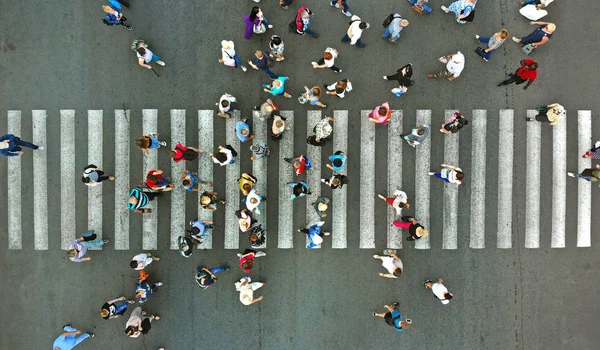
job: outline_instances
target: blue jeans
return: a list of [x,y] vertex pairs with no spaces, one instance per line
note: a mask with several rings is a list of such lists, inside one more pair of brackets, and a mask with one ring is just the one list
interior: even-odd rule
[[160,142],[156,137],[150,136],[151,141],[151,145],[147,148],[150,149],[155,149],[160,147]]
[[116,303],[114,304],[116,309],[115,312],[116,315],[120,314],[120,313],[125,311],[126,310],[128,305],[128,301],[126,299],[125,301],[120,304],[120,305]]
[[[217,274],[217,273],[226,271],[226,267],[224,266],[219,266],[217,267],[211,268],[209,269],[212,274]],[[202,271],[202,268],[197,268],[198,273],[199,272]]]
[[318,35],[307,26],[304,30],[304,32],[312,36],[312,37],[316,37]]
[[391,30],[390,32],[389,25],[384,32],[382,36],[382,37],[387,38],[389,36],[390,36],[389,41],[392,42],[392,39],[398,40],[400,36],[400,33],[399,33],[396,35],[391,35]]
[[[422,7],[426,12],[431,13],[432,11],[432,10],[425,2],[422,6]],[[421,1],[422,0],[408,0],[410,4],[415,5]]]
[[534,5],[536,4],[536,0],[526,0],[523,5],[523,7],[529,5],[533,4]]
[[271,69],[266,68],[261,71],[265,72],[271,79],[277,79],[278,77],[279,76],[270,70]]
[[444,181],[449,183],[449,180],[447,178],[443,178],[441,175],[441,173],[435,173],[434,176],[443,180],[444,180]]
[[[346,34],[341,40],[341,42],[347,42],[351,41],[350,37]],[[356,42],[355,46],[361,47],[362,45],[361,39],[359,38]]]
[[[104,243],[103,239],[98,241],[93,241],[85,242],[87,241],[81,242],[86,246],[84,247],[89,248],[97,246],[102,246]],[[94,234],[95,230],[90,230],[82,234],[83,237],[88,237]]]
[[241,59],[237,54],[237,51],[233,58],[234,59],[236,64],[237,64],[237,66],[241,67],[245,66],[244,65]]
[[[342,0],[343,12],[348,12],[349,7],[346,0],[344,0],[343,2]],[[336,0],[332,0],[331,3],[332,6],[335,6],[336,2],[337,3],[339,2]]]
[[[490,52],[484,53],[484,55],[480,57],[482,57],[489,61],[490,58],[492,54],[495,50],[495,49],[493,50],[488,51]],[[478,40],[482,43],[489,43],[490,38],[486,38],[480,37]]]
[[157,55],[153,53],[152,56],[151,61],[155,61],[156,62],[161,60],[161,58]]
[[22,149],[18,146],[22,146],[34,149],[34,150],[39,148],[39,146],[29,142],[21,140],[20,138],[15,137],[14,140],[16,146],[14,147],[13,147],[12,151],[22,151]]
[[583,179],[589,182],[591,182],[591,178],[589,176],[585,176],[579,173],[574,173],[574,174],[576,178]]

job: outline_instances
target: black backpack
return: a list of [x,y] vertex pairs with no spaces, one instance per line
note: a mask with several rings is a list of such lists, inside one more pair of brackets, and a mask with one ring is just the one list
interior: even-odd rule
[[388,27],[390,25],[394,18],[402,18],[400,17],[396,17],[395,14],[391,14],[383,21],[382,26],[384,27]]
[[[468,22],[472,22],[474,20],[475,14],[475,9],[472,9],[468,16],[462,19],[463,21]],[[464,12],[464,10],[460,13]]]

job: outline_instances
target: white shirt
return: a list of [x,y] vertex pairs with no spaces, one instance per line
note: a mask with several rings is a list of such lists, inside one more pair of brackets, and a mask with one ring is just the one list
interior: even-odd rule
[[399,207],[400,203],[406,203],[407,201],[407,196],[405,192],[403,191],[397,190],[393,193],[397,196],[396,197],[393,202],[393,206],[396,210],[398,216],[400,216],[402,212],[402,208]]
[[141,56],[136,50],[136,56],[139,58],[143,58],[146,64],[150,63],[152,59],[153,55],[152,51],[150,51],[146,46],[145,48],[145,52],[144,56]]
[[[231,108],[231,103],[233,102],[237,102],[237,99],[233,96],[227,93],[225,93],[220,98],[218,106],[221,113],[225,113],[229,111]],[[230,102],[229,106],[227,108],[223,108],[221,102],[224,100],[226,100]]]
[[431,288],[435,296],[444,304],[448,304],[451,300],[445,300],[445,293],[448,293],[448,289],[442,284],[437,283],[433,283]]
[[[252,189],[249,193],[247,197],[245,202],[246,206],[251,212],[256,212],[254,213],[260,214],[260,212],[257,208],[261,201],[261,196],[258,195],[255,189]],[[251,203],[251,199],[257,199],[257,203]]]
[[448,62],[446,67],[449,72],[455,77],[459,77],[464,68],[465,64],[465,58],[463,54],[459,51],[457,53],[453,55],[451,59]]
[[133,257],[132,260],[135,260],[140,262],[136,268],[134,269],[137,270],[141,270],[143,269],[153,261],[154,260],[145,253],[141,253]]
[[324,64],[329,68],[333,66],[334,64],[335,58],[337,58],[337,54],[338,55],[335,49],[328,47],[325,51],[325,52],[329,52],[332,56],[332,59],[330,60],[325,60],[324,58]]
[[397,260],[390,256],[381,256],[382,264],[383,267],[387,269],[387,271],[394,277],[392,278],[396,278],[398,277],[393,274],[396,268],[401,268],[399,269],[403,270],[403,265],[401,260],[397,258]]
[[214,157],[212,157],[213,162],[216,163],[221,164],[219,165],[224,166],[230,164],[230,163],[233,158],[232,151],[227,148],[223,147],[219,149],[219,152],[223,153],[227,156],[226,160],[222,163]]
[[[347,34],[350,38],[351,40],[350,44],[354,46],[360,37],[361,37],[363,29],[360,29],[359,26],[362,21],[361,20],[358,16],[354,15],[351,18],[352,23],[351,23],[347,32]],[[368,25],[367,28],[369,27]]]
[[442,178],[446,178],[451,183],[455,184],[459,184],[463,181],[457,179],[456,174],[457,176],[457,172],[462,172],[461,168],[457,168],[454,170],[447,168],[443,168],[440,173],[441,173]]

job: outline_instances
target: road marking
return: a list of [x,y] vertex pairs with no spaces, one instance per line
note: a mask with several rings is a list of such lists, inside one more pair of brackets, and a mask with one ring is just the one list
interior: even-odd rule
[[239,224],[235,212],[241,207],[239,186],[238,185],[238,180],[240,176],[240,159],[241,157],[240,142],[235,133],[236,122],[240,121],[240,111],[231,113],[233,117],[226,119],[226,144],[230,145],[239,153],[233,164],[225,165],[226,177],[226,195],[225,197],[227,201],[225,205],[225,241],[224,245],[225,249],[239,249]]
[[[375,174],[375,164],[374,160],[375,150],[375,123],[371,122],[367,115],[372,112],[368,110],[362,110],[360,117],[361,130],[360,135],[361,144],[360,153],[360,237],[359,248],[364,249],[375,248],[374,222]],[[342,203],[344,212],[347,206],[347,202],[345,199]],[[344,242],[346,242],[346,228],[343,232],[344,238]],[[334,197],[334,207],[337,202]],[[346,129],[344,135],[348,134]],[[347,189],[343,188],[344,192]],[[345,243],[343,248],[346,248]]]
[[565,247],[566,213],[566,174],[567,144],[566,146],[567,135],[566,131],[567,115],[556,125],[551,127],[553,130],[553,188],[552,195],[553,199],[552,206],[552,231],[551,248],[561,248]]
[[486,163],[487,159],[486,154],[486,133],[487,123],[486,110],[474,110],[472,114],[472,145],[471,168],[470,180],[471,184],[471,204],[470,227],[470,248],[481,249],[485,248],[485,212],[486,170]]
[[61,195],[60,199],[61,203],[61,249],[65,250],[68,246],[76,237],[76,203],[75,186],[76,182],[75,155],[75,110],[60,110],[60,141]]
[[514,123],[514,110],[500,110],[499,115],[499,148],[498,174],[504,174],[498,177],[498,203],[503,203],[498,208],[497,241],[497,248],[512,248],[512,237],[511,239],[513,217],[512,212],[513,186],[513,171]]
[[[444,184],[443,217],[443,249],[457,249],[457,225],[458,203],[458,188],[455,184],[445,183]],[[444,135],[444,163],[459,167],[459,133]],[[457,110],[445,110],[445,120],[449,120]]]
[[[591,198],[592,184],[582,179],[577,179],[578,195],[577,200],[578,204],[577,229],[577,247],[591,247]],[[593,144],[591,132],[592,128],[591,111],[587,110],[582,110],[578,112],[578,169],[574,172],[579,172],[592,167],[592,160],[589,158],[582,158],[581,156],[590,149]]]
[[[392,118],[388,127],[388,138],[387,161],[388,166],[387,177],[387,193],[382,193],[387,197],[394,197],[393,193],[397,189],[402,190],[402,140],[400,136],[402,134],[403,114],[402,110],[396,110],[392,112]],[[395,227],[390,224],[397,218],[395,208],[385,203],[387,210],[387,247],[390,249],[402,249],[402,233]],[[408,202],[412,205],[414,205],[409,197]]]
[[[102,170],[103,155],[103,110],[88,110],[88,164],[93,164]],[[98,240],[103,240],[103,234],[102,221],[103,207],[102,194],[103,184],[88,187],[88,230],[94,230]],[[101,250],[101,246],[89,248],[93,250]]]
[[[186,169],[186,162],[177,163],[173,161],[171,163],[171,179],[177,187],[169,192],[171,199],[171,204],[170,249],[174,250],[178,250],[178,236],[185,236],[186,220],[185,213],[186,195],[187,191],[182,187],[180,177]],[[179,109],[170,109],[171,123],[171,146],[180,142],[185,145],[186,141],[185,133],[186,127],[186,111]]]
[[[215,149],[214,140],[214,128],[213,124],[214,112],[213,110],[198,110],[198,147],[206,152],[199,157],[199,164],[198,171],[200,179],[206,181],[213,182],[213,168],[214,164],[211,158],[207,155]],[[200,203],[201,193],[198,196],[198,220],[213,220],[213,215],[212,211],[204,209]],[[208,230],[205,234],[205,238],[199,246],[199,249],[212,249],[213,237],[213,230]],[[209,190],[211,186],[203,185],[204,190]]]
[[[313,194],[306,197],[306,226],[307,226],[322,220],[317,214],[312,204],[316,201],[316,196],[320,194],[321,182],[321,147],[311,145],[307,143],[307,155],[312,165],[312,169],[307,171],[306,181]],[[319,110],[312,110],[307,112],[307,135],[314,135],[313,128],[322,118],[322,112]],[[306,237],[306,247],[309,243],[308,235]],[[334,114],[339,112],[334,110]],[[325,171],[329,173],[329,169]],[[322,248],[319,246],[315,248]],[[334,145],[334,151],[336,150]]]
[[[540,160],[541,154],[541,122],[527,122],[527,132],[526,157],[527,161],[526,172],[526,189],[525,226],[525,248],[539,248],[539,240],[540,232],[539,228],[540,220],[540,172],[541,164]],[[536,116],[537,110],[527,110],[527,117],[531,118]]]
[[[114,246],[116,250],[129,250],[129,217],[130,211],[127,206],[129,196],[130,184],[130,122],[129,118],[130,114],[130,110],[115,110],[115,178],[114,184],[115,192],[115,221]],[[139,156],[138,152],[135,156]]]
[[[48,199],[47,188],[48,184],[41,181],[34,181],[34,219],[34,250],[48,250]],[[46,125],[47,115],[45,110],[32,110],[33,139],[32,142],[37,145],[47,147],[46,134],[47,136]],[[47,165],[47,151],[33,151],[33,171],[37,178],[42,179],[48,178]]]
[[[253,176],[257,177],[257,182],[255,186],[256,191],[263,196],[267,196],[268,182],[268,175],[267,171],[268,167],[268,157],[265,157],[252,162],[252,166]],[[262,121],[257,118],[252,118],[254,139],[251,141],[256,145],[260,141],[268,142],[267,121]],[[265,242],[261,245],[256,247],[256,249],[263,249],[267,247],[267,238],[268,233],[267,218],[268,211],[267,208],[268,203],[264,201],[260,203],[261,214],[254,216],[267,234],[265,236]],[[246,142],[242,147],[249,151],[250,156],[254,155],[249,149],[251,142]],[[244,234],[243,237],[244,241],[248,239],[249,234]]]
[[[343,249],[347,248],[347,188],[345,186],[340,189],[332,190],[332,219],[332,248],[337,249]],[[334,119],[336,120],[333,124],[333,150],[341,150],[347,153],[348,131],[348,111],[334,111]]]
[[[133,215],[142,215],[143,224],[142,245],[143,250],[157,250],[157,229],[158,205],[158,198],[156,198],[152,201],[150,201],[147,207],[151,209],[151,213]],[[142,109],[143,129],[143,134],[150,133],[158,133],[158,121],[158,110],[154,109]],[[158,149],[148,151],[150,153],[146,155],[144,151],[143,171],[141,181],[134,179],[134,186],[140,186],[139,182],[144,182],[147,174],[151,170],[156,170],[158,166]],[[176,145],[172,145],[172,150]]]
[[[430,178],[428,174],[430,168],[431,138],[435,128],[431,126],[431,110],[417,110],[416,117],[416,125],[426,125],[430,127],[430,135],[426,138],[422,144],[416,146],[415,183],[415,217],[426,229],[430,229]],[[430,235],[415,241],[415,249],[430,249]]]
[[[22,249],[22,229],[21,192],[22,185],[21,172],[21,156],[10,156],[7,160],[8,185],[7,187],[8,195],[7,193],[8,210],[8,225],[9,249]],[[8,110],[8,133],[21,137],[21,111],[13,110]]]
[[[278,248],[288,249],[293,248],[293,201],[291,199],[292,190],[287,183],[296,181],[292,167],[288,163],[284,161],[284,158],[291,158],[295,156],[293,153],[294,135],[295,132],[293,128],[294,120],[293,111],[281,111],[281,115],[286,119],[286,125],[290,127],[290,130],[284,132],[282,139],[278,141],[279,145],[279,198],[278,233]],[[317,190],[311,188],[310,191]]]

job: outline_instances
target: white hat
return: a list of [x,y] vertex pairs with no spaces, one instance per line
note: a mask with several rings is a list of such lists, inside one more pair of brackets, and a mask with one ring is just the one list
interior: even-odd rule
[[229,50],[234,49],[234,45],[233,41],[231,41],[223,40],[221,43],[222,47],[227,50]]

